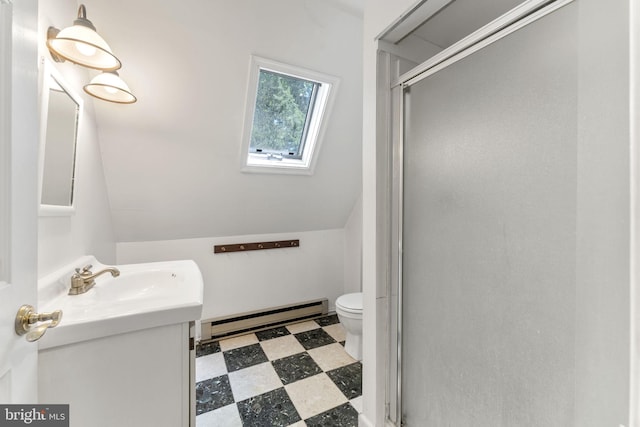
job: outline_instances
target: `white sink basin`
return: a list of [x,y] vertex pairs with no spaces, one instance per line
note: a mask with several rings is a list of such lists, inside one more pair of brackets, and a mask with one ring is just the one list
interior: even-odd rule
[[64,312],[62,320],[58,326],[49,330],[40,340],[40,349],[44,349],[107,336],[172,324],[187,322],[199,319],[201,315],[203,296],[203,282],[201,273],[194,261],[188,260],[135,264],[115,265],[120,271],[120,275],[114,278],[108,272],[95,279],[96,283],[87,293],[76,295],[68,295],[70,280],[75,268],[91,264],[94,274],[109,266],[100,263],[93,257],[84,257],[71,264],[39,280],[38,312],[48,312],[60,309]]

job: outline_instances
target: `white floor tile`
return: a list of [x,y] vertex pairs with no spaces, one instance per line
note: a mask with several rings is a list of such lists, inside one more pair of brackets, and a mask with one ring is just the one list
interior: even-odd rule
[[269,360],[275,360],[305,351],[304,347],[300,343],[292,334],[280,337],[259,342],[262,348]]
[[222,352],[219,352],[208,355],[199,357],[195,359],[195,380],[197,382],[227,374],[227,369]]
[[323,371],[327,371],[351,364],[356,362],[344,349],[342,345],[338,343],[335,343],[308,350],[308,353]]
[[235,401],[238,402],[264,393],[281,387],[283,385],[271,363],[267,362],[229,373],[229,380]]
[[347,402],[347,399],[327,375],[323,373],[286,385],[285,388],[289,395],[301,418],[306,419]]
[[222,351],[226,351],[237,348],[253,344],[260,342],[257,337],[254,333],[250,333],[252,334],[243,335],[236,337],[220,340],[219,343]]
[[296,324],[287,325],[286,328],[291,332],[289,333],[294,334],[307,331],[314,329],[316,329],[320,327],[315,321],[304,321],[306,322],[294,323]]
[[242,422],[236,405],[235,403],[197,416],[196,419],[196,427],[242,427]]
[[358,413],[362,413],[362,396],[360,396],[351,400],[350,399],[350,403]]
[[330,326],[325,326],[323,329],[333,338],[337,341],[340,342],[345,341],[346,337],[346,331],[342,325],[338,323],[339,324],[328,325]]

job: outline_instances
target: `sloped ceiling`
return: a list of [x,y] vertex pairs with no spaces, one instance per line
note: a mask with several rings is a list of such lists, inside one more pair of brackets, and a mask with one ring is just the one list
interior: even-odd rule
[[[86,4],[88,17],[124,64],[120,74],[140,100],[134,105],[118,105],[95,100],[96,117],[113,220],[118,241],[140,241],[318,230],[343,227],[361,191],[362,67],[362,19],[357,0],[194,0],[187,2],[163,0],[87,0]],[[313,177],[241,173],[240,153],[249,66],[251,53],[340,77],[340,86]]]

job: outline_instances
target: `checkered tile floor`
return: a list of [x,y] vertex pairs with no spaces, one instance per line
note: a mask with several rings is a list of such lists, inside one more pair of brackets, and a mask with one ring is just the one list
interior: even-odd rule
[[196,427],[272,427],[279,426],[310,427],[321,426],[344,427],[357,426],[358,413],[361,409],[361,363],[354,360],[343,349],[345,333],[335,314],[322,318],[205,344],[197,347],[196,364]]

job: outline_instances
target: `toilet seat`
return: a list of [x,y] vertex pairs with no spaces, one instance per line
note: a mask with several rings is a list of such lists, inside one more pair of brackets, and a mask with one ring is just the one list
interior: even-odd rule
[[363,309],[362,298],[362,293],[352,293],[343,295],[337,298],[336,303],[336,308],[348,313],[357,314],[362,314]]

